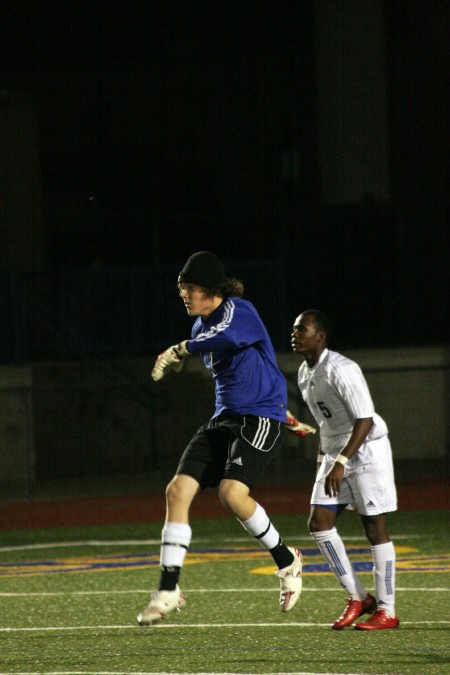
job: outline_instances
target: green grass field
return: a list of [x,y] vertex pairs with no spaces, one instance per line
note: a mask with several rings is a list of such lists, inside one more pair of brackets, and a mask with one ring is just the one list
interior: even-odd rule
[[[180,582],[188,603],[185,610],[169,617],[159,626],[140,628],[135,616],[146,604],[159,576],[159,542],[161,523],[137,525],[3,532],[0,547],[0,673],[124,674],[201,673],[277,674],[444,675],[450,673],[449,631],[450,627],[449,581],[450,575],[449,512],[417,511],[392,514],[389,528],[397,549],[397,608],[402,625],[396,630],[373,632],[330,630],[330,624],[341,612],[347,598],[331,574],[323,570],[323,562],[306,531],[306,517],[278,516],[273,518],[288,545],[298,544],[305,552],[304,591],[296,608],[285,616],[278,611],[278,582],[269,556],[249,538],[233,518],[193,521],[193,541]],[[356,515],[349,513],[340,517],[340,530],[352,552],[351,557],[355,564],[369,563],[370,555]],[[360,572],[370,591],[373,587],[371,572]]]

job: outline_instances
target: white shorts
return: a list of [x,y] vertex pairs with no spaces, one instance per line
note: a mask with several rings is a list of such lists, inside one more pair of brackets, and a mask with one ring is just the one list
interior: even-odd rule
[[357,453],[345,466],[339,494],[335,497],[330,497],[325,494],[325,478],[332,467],[338,453],[331,455],[326,454],[317,475],[311,498],[311,505],[330,506],[347,504],[353,506],[360,515],[376,515],[397,510],[397,498],[390,442],[387,435],[381,438],[367,442],[363,445],[361,454]]

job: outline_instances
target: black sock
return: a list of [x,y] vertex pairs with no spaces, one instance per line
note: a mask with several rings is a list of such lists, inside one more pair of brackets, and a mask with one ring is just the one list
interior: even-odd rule
[[291,565],[294,559],[293,555],[286,545],[282,541],[280,537],[279,543],[276,546],[269,550],[269,552],[272,556],[278,568],[281,569],[290,565]]
[[164,590],[171,591],[175,590],[176,586],[178,582],[181,570],[181,567],[166,567],[162,566],[161,571],[159,585],[158,590]]

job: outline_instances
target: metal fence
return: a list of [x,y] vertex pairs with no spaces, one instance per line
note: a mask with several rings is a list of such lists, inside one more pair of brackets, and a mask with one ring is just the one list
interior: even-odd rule
[[[198,427],[213,413],[214,385],[199,359],[189,360],[182,372],[155,384],[150,378],[151,360],[145,356],[132,359],[96,358],[5,367],[0,388],[0,502],[82,494],[99,494],[111,490],[116,492],[162,490],[175,469],[181,452]],[[449,475],[449,459],[447,409],[449,355],[441,348],[385,353],[381,359],[379,351],[363,354],[364,369],[379,412],[388,421],[397,476],[402,477],[423,478]],[[275,459],[266,478],[272,484],[300,484],[313,481],[318,439],[316,434],[300,439],[287,435],[283,449]],[[279,364],[287,380],[289,407],[304,422],[315,424],[299,394],[297,384],[297,358],[293,355],[284,355]],[[416,424],[417,420],[432,420],[431,424]]]
[[[147,267],[105,268],[82,270],[68,270],[57,273],[21,274],[14,272],[3,272],[0,276],[0,299],[3,310],[3,319],[0,337],[0,361],[23,363],[42,358],[84,358],[126,354],[136,356],[159,350],[167,344],[189,335],[192,323],[177,295],[176,286],[179,264]],[[283,263],[279,260],[256,260],[245,262],[225,261],[229,275],[242,279],[245,285],[245,295],[258,308],[271,336],[276,350],[286,348],[289,326],[286,307],[286,283]]]

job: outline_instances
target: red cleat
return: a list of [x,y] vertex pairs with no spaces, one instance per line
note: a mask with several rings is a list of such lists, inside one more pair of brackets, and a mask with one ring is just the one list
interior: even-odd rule
[[354,600],[350,597],[348,598],[346,607],[343,613],[331,626],[333,630],[339,630],[351,625],[356,619],[366,613],[371,613],[376,611],[377,607],[377,603],[375,598],[371,594],[367,594],[366,600],[362,601]]
[[399,625],[399,621],[398,616],[392,617],[384,610],[378,610],[370,617],[366,621],[356,624],[355,629],[362,630],[376,630],[397,628]]

